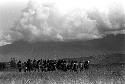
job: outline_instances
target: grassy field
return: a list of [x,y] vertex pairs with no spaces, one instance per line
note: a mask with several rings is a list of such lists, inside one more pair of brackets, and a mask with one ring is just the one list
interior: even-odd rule
[[48,72],[28,72],[26,73],[22,72],[20,73],[16,71],[6,71],[0,72],[0,84],[125,84],[125,63],[124,65],[118,64],[114,64],[112,65],[103,66],[101,65],[91,65],[89,69],[90,70],[86,70],[79,72],[81,71],[75,72],[64,72],[60,71]]

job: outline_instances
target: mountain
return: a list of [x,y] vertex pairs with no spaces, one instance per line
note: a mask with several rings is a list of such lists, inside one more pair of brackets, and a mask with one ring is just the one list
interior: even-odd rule
[[96,59],[95,58],[94,56],[87,56],[89,57],[84,57],[72,58],[64,58],[63,60],[69,61],[73,61],[71,60],[76,61],[83,62],[88,60],[92,61]]
[[111,54],[104,56],[106,57],[98,62],[101,64],[107,64],[120,63],[125,63],[125,54],[117,53],[113,54]]
[[0,61],[7,61],[12,57],[14,57],[18,59],[24,60],[29,58],[44,59],[53,59],[68,58],[72,58],[87,57],[91,56],[93,57],[97,56],[96,59],[98,58],[103,59],[103,56],[102,56],[105,52],[105,54],[110,53],[114,53],[125,52],[125,46],[124,39],[125,41],[125,36],[124,34],[120,34],[118,35],[107,35],[106,37],[98,39],[83,41],[82,40],[76,41],[58,42],[38,42],[30,43],[22,40],[14,42],[14,43],[3,46],[0,46]]
[[90,64],[104,64],[102,65],[109,64],[121,63],[125,63],[125,54],[117,53],[113,53],[115,54],[109,54],[103,55],[103,58],[97,58],[100,56],[91,56],[87,57],[73,58],[64,58],[64,60],[69,61],[73,61],[71,60],[76,61],[83,62],[89,60],[90,62]]

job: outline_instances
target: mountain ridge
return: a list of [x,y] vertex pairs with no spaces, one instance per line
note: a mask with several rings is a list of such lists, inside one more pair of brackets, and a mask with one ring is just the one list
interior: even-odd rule
[[80,57],[84,57],[95,56],[102,58],[103,56],[101,57],[96,55],[106,54],[109,53],[113,53],[124,52],[125,50],[124,40],[125,36],[124,34],[119,34],[121,35],[109,35],[105,37],[104,38],[91,40],[83,41],[77,40],[76,42],[75,40],[70,42],[71,41],[65,42],[43,42],[29,43],[25,41],[22,41],[22,40],[14,42],[14,43],[3,46],[0,46],[0,59],[3,60],[9,59],[11,57],[15,57],[20,59],[35,58],[40,59],[38,58],[47,59],[51,59],[68,58],[72,58],[76,57],[76,58]]

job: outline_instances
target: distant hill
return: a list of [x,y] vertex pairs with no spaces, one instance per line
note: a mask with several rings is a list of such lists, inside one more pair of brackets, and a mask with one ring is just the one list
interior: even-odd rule
[[71,60],[76,61],[82,61],[80,62],[84,61],[83,62],[87,60],[91,60],[89,61],[95,60],[95,57],[91,56],[87,57],[83,57],[77,58],[64,58],[64,60],[69,61],[73,61]]
[[[108,64],[121,63],[125,63],[125,54],[115,53],[116,54],[111,54],[103,55],[103,58],[98,58],[99,56],[93,56],[87,57],[73,58],[66,58],[63,60],[70,61],[72,60],[77,61],[83,61],[83,62],[87,60],[90,60],[90,64]],[[100,57],[101,57],[102,56],[100,56]]]
[[[98,60],[100,60],[104,59],[105,56],[101,56],[102,54],[106,53],[112,53],[116,52],[117,53],[121,52],[125,52],[125,34],[121,34],[117,35],[108,35],[103,38],[90,40],[83,41],[83,40],[76,41],[60,42],[37,42],[31,43],[24,41],[17,41],[11,44],[6,45],[4,46],[0,46],[0,61],[7,61],[12,57],[14,57],[18,59],[22,60],[30,58],[43,59],[53,59],[70,58],[80,58],[80,60],[87,59],[91,59],[93,64],[94,63],[97,62],[98,64]],[[88,57],[91,56],[93,57]],[[111,58],[106,58],[109,59]]]
[[100,64],[107,64],[120,63],[125,63],[125,54],[115,53],[117,54],[110,54],[106,56],[105,57],[104,59],[100,60],[99,61]]

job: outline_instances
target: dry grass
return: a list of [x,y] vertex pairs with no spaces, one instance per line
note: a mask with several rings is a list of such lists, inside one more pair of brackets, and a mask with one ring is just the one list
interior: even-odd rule
[[120,65],[104,66],[93,66],[95,65],[91,66],[89,70],[80,72],[64,72],[60,71],[48,72],[32,72],[28,73],[27,71],[27,73],[9,72],[1,72],[0,75],[0,84],[125,84],[125,65]]

